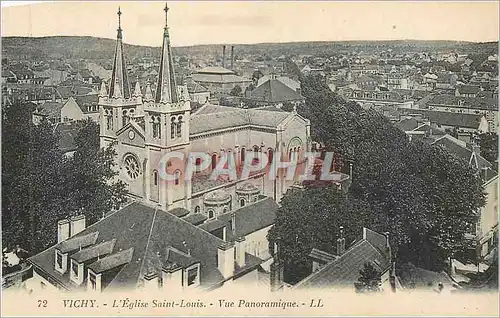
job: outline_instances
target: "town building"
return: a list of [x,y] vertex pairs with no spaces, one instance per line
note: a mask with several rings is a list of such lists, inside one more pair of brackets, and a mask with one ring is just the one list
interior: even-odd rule
[[252,83],[252,80],[241,77],[235,74],[235,72],[222,67],[214,66],[210,66],[202,69],[191,75],[191,78],[196,82],[207,88],[211,94],[216,96],[221,95],[229,95],[232,90],[238,85],[243,91]]
[[466,143],[455,138],[449,135],[445,135],[434,142],[433,145],[440,145],[446,148],[452,153],[466,162],[473,168],[481,179],[486,193],[486,204],[477,211],[479,217],[476,226],[471,229],[470,235],[475,243],[470,248],[477,248],[477,255],[479,259],[484,258],[498,246],[498,174],[494,166],[480,155],[480,147],[473,143]]
[[267,81],[258,86],[251,91],[247,92],[247,94],[243,99],[243,105],[253,105],[254,107],[273,106],[280,108],[287,103],[297,106],[301,104],[305,103],[305,98],[300,93],[300,87],[295,90],[288,86],[282,81],[278,80],[276,76],[272,74]]
[[366,263],[371,264],[380,273],[381,291],[392,291],[396,288],[395,265],[392,255],[388,236],[377,233],[367,228],[363,228],[362,238],[357,240],[350,246],[346,248],[345,238],[341,236],[337,241],[337,251],[335,255],[315,249],[311,252],[310,257],[313,262],[313,272],[303,280],[293,286],[293,290],[309,290],[313,289],[322,290],[345,289],[355,291],[361,271]]

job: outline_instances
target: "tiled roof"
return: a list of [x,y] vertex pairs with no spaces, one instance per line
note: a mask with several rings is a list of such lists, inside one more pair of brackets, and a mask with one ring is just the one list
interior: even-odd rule
[[304,97],[299,94],[295,91],[280,81],[276,79],[271,79],[252,90],[248,98],[248,99],[257,101],[274,103],[277,102],[295,101],[300,100],[304,100]]

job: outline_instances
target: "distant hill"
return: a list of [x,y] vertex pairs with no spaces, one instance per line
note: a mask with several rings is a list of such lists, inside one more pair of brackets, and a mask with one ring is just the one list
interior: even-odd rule
[[[464,53],[476,53],[481,52],[488,54],[498,51],[498,42],[479,43],[448,41],[429,41],[399,40],[397,41],[354,41],[332,42],[304,42],[282,43],[263,43],[257,44],[235,45],[236,54],[258,54],[274,56],[284,54],[306,54],[325,55],[356,50],[362,50],[366,52],[391,49],[396,52],[413,51],[438,51],[454,49]],[[2,37],[2,57],[10,59],[56,59],[60,58],[67,59],[112,59],[114,52],[116,40],[93,37],[66,36],[53,36],[49,37]],[[160,47],[154,47],[125,44],[125,49],[128,60],[131,61],[136,58],[149,57],[157,58],[160,54]],[[182,55],[199,54],[221,54],[221,44],[199,45],[173,48],[174,54]]]

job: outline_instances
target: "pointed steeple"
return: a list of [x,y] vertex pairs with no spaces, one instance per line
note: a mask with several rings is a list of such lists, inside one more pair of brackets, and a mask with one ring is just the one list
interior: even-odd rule
[[[118,18],[117,41],[116,46],[112,74],[110,83],[109,94],[109,98],[116,97],[123,97],[127,99],[131,97],[130,86],[127,73],[126,62],[123,53],[123,48],[121,22],[121,17],[122,13],[119,7],[117,14]],[[123,96],[115,96],[115,92],[120,92]],[[116,86],[119,86],[117,90]]]
[[141,97],[142,95],[141,89],[139,81],[139,77],[137,77],[136,80],[135,87],[133,95],[135,97]]
[[179,99],[177,93],[173,63],[168,26],[168,5],[166,4],[164,9],[165,13],[165,23],[163,39],[162,51],[159,70],[157,87],[155,97],[155,102],[158,103],[162,102],[165,103],[176,103]]
[[149,80],[148,80],[146,84],[145,94],[144,99],[146,101],[152,101],[153,99],[153,95],[151,87]]
[[105,82],[104,83],[104,79],[101,84],[100,90],[99,97],[106,97],[108,94]]

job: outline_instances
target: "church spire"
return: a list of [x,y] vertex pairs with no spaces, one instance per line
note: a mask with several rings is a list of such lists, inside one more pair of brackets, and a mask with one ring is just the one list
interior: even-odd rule
[[165,103],[174,103],[178,102],[177,88],[175,79],[175,75],[173,67],[173,62],[171,49],[170,42],[170,38],[168,28],[168,5],[166,4],[164,9],[165,13],[165,23],[163,39],[162,51],[159,70],[157,87],[155,97],[155,102],[158,103],[162,102]]
[[[121,18],[122,12],[119,6],[117,14],[118,18],[117,40],[114,59],[113,68],[110,84],[109,91],[109,98],[114,98],[123,97],[127,99],[131,97],[130,86],[127,73],[126,62],[123,53],[123,48],[121,22]],[[120,92],[121,97],[115,95],[116,92]]]

